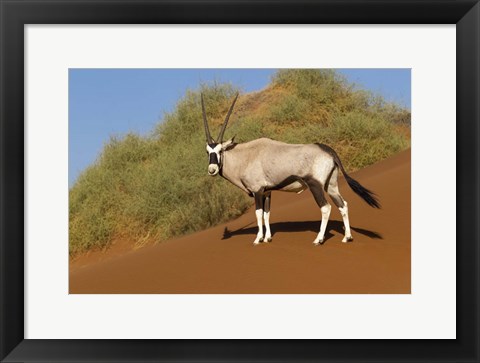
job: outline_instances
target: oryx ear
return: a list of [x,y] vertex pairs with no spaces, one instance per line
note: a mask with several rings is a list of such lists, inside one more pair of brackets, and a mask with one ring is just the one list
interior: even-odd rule
[[225,150],[234,145],[235,145],[234,140],[235,136],[232,137],[232,138],[222,143],[222,150]]

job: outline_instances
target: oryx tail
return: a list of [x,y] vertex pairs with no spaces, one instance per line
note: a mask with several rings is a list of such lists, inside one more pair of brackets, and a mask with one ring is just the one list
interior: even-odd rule
[[335,163],[341,170],[348,184],[352,190],[366,202],[369,206],[376,208],[380,208],[380,204],[375,194],[371,191],[364,187],[357,181],[348,175],[342,164],[342,163],[338,155],[333,149],[326,145],[322,144],[317,144],[324,150],[328,152],[333,158]]

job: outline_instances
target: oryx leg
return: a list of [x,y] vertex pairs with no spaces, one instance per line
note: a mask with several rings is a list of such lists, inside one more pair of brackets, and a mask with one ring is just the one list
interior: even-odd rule
[[269,221],[270,214],[271,194],[272,193],[266,193],[268,194],[264,195],[263,202],[263,215],[266,231],[264,239],[264,242],[269,242],[273,239],[272,238]]
[[339,192],[337,179],[338,175],[338,168],[335,168],[332,174],[328,188],[328,193],[332,199],[335,205],[338,207],[343,219],[345,230],[345,235],[341,242],[349,242],[353,240],[350,228],[348,212],[348,205]]
[[320,230],[316,238],[313,243],[316,245],[323,244],[324,240],[325,233],[329,217],[331,210],[331,205],[327,201],[321,183],[315,179],[307,180],[307,185],[308,185],[314,197],[314,198],[321,210],[322,218]]
[[256,238],[253,243],[254,245],[258,245],[259,243],[263,241],[263,219],[262,221],[263,215],[263,200],[264,196],[262,190],[254,195],[255,199],[256,211],[256,215],[258,227],[258,232]]

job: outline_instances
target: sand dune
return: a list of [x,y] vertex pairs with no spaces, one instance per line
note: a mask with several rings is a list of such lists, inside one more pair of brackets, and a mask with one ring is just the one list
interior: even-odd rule
[[378,194],[382,207],[379,211],[366,205],[340,178],[340,191],[349,204],[350,218],[354,242],[342,244],[343,222],[337,209],[333,207],[324,245],[315,248],[312,244],[320,225],[321,213],[310,192],[306,191],[299,195],[288,193],[274,192],[272,196],[271,226],[273,234],[273,242],[254,247],[252,243],[257,231],[253,208],[236,220],[187,236],[105,259],[87,258],[70,264],[70,293],[287,293],[410,293],[411,285],[410,149],[389,159],[352,174],[364,186]]

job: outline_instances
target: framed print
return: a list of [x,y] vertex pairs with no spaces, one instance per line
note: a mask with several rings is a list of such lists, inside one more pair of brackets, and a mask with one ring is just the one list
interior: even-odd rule
[[[89,69],[69,68],[69,160],[70,189],[69,256],[69,294],[411,294],[410,253],[410,110],[409,112],[411,69],[243,68],[165,68]],[[75,166],[88,152],[91,135],[103,132],[98,122],[88,126],[84,113],[99,114],[93,108],[117,109],[118,115],[113,117],[117,130],[131,107],[129,101],[125,108],[113,99],[124,97],[135,102],[131,90],[143,93],[139,102],[150,98],[143,90],[162,87],[168,93],[181,94],[184,81],[196,84],[198,76],[203,79],[200,91],[193,89],[186,93],[151,135],[144,138],[133,132],[111,139],[94,166],[76,175]],[[405,106],[393,104],[351,86],[348,80],[351,76],[372,79],[392,79],[392,90],[399,90]],[[198,138],[208,138],[207,173],[204,166],[205,152],[198,152]],[[221,81],[220,77],[239,82],[249,82],[245,90]],[[322,209],[331,212],[322,222],[313,220]],[[316,184],[328,185],[327,192],[322,189],[312,195],[304,190],[316,191]],[[199,127],[197,116],[205,109],[204,127]],[[216,116],[223,111],[229,115],[220,126]],[[348,252],[343,248],[355,238],[356,243]],[[322,249],[322,253],[312,254],[311,244]],[[159,39],[163,30],[148,29]],[[353,133],[352,143],[345,145],[343,141]],[[343,171],[349,184],[338,178]],[[321,36],[312,28],[310,37]],[[269,247],[266,255],[258,250]],[[286,43],[289,35],[279,36]],[[258,228],[257,213],[262,217]],[[343,217],[336,219],[337,209]],[[263,35],[255,28],[257,38]],[[224,29],[234,34],[235,28]]]
[[[480,6],[477,1],[346,1],[256,2],[82,1],[2,1],[1,104],[1,360],[6,362],[29,361],[447,361],[478,362],[478,208],[479,42]],[[384,87],[405,94],[401,105],[352,84],[366,74]],[[150,104],[163,122],[139,122]],[[122,250],[122,241],[134,241],[135,249]],[[78,161],[95,149],[85,165]],[[96,150],[91,141],[95,136],[101,141]],[[168,98],[172,106],[158,106]]]

